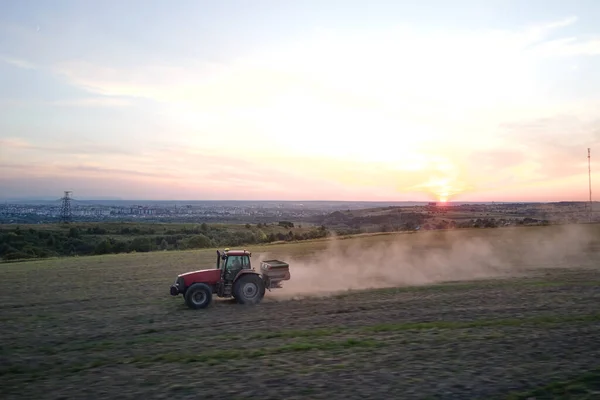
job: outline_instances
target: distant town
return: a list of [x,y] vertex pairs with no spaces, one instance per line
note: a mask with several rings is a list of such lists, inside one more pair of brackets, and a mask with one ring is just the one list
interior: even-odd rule
[[[88,222],[114,221],[159,222],[224,222],[228,223],[263,222],[270,222],[282,219],[301,220],[320,215],[324,215],[339,210],[357,209],[373,207],[389,206],[394,203],[343,202],[231,201],[163,201],[89,200],[83,201],[70,200],[69,211],[71,221]],[[0,205],[0,223],[8,224],[15,223],[49,223],[60,222],[63,205],[61,201],[27,201],[7,201]]]
[[268,223],[283,220],[310,222],[322,220],[326,216],[337,211],[395,208],[430,214],[443,214],[451,211],[471,214],[475,217],[489,213],[500,214],[505,213],[516,217],[525,216],[559,222],[585,222],[590,220],[597,221],[598,217],[589,212],[590,204],[585,202],[527,203],[466,203],[402,202],[285,201],[141,201],[119,200],[82,200],[70,199],[66,211],[62,200],[34,200],[6,201],[0,204],[0,224],[44,224],[61,222],[66,213],[70,221],[77,222],[127,221],[136,222],[163,222],[252,223]]
[[[70,221],[77,222],[126,221],[145,222],[222,222],[226,223],[271,222],[283,219],[302,220],[340,210],[349,210],[397,205],[415,205],[428,203],[414,203],[336,202],[244,201],[124,201],[90,200],[82,201],[70,200]],[[0,223],[6,224],[19,223],[49,223],[60,222],[63,205],[61,201],[7,201],[0,205]]]

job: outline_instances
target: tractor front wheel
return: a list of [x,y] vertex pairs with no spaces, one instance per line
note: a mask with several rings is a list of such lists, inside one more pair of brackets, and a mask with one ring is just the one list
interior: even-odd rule
[[234,283],[233,294],[238,303],[243,304],[258,304],[264,296],[265,292],[265,288],[263,280],[258,275],[252,274],[244,274]]
[[186,290],[185,297],[185,302],[188,307],[194,309],[200,309],[205,308],[211,303],[212,299],[212,289],[207,285],[203,283],[195,283]]

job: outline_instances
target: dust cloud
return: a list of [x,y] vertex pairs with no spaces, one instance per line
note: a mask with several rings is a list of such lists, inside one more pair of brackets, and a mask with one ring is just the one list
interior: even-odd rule
[[597,263],[589,251],[596,240],[593,227],[581,225],[572,226],[528,227],[473,231],[438,231],[341,240],[333,238],[324,248],[310,256],[291,257],[284,254],[261,254],[260,259],[278,258],[290,264],[291,280],[284,282],[283,288],[269,292],[269,297],[277,299],[325,296],[349,290],[421,285],[434,283],[519,275],[541,268],[565,268],[575,266],[592,266]]

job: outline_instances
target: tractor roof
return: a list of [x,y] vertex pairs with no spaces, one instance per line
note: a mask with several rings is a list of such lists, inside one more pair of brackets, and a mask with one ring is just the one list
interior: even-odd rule
[[233,250],[225,249],[224,254],[234,256],[241,256],[246,255],[250,256],[251,254],[252,253],[246,250]]

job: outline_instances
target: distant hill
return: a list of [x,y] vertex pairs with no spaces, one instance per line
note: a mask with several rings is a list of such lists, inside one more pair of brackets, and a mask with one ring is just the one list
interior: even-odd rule
[[446,229],[476,227],[494,227],[529,224],[546,224],[552,221],[556,223],[573,223],[580,221],[587,220],[586,204],[581,202],[559,202],[557,203],[501,203],[487,204],[483,203],[455,205],[451,206],[445,205],[438,206],[433,203],[422,206],[404,207],[393,206],[358,209],[340,210],[322,215],[310,217],[309,222],[324,226],[329,229],[340,230],[359,230],[368,232],[425,229]]
[[318,216],[311,218],[311,222],[319,224],[331,228],[338,228],[362,229],[369,230],[371,226],[373,231],[380,230],[407,230],[415,229],[427,220],[427,214],[418,210],[414,207],[379,207],[366,209],[338,211],[322,216]]

